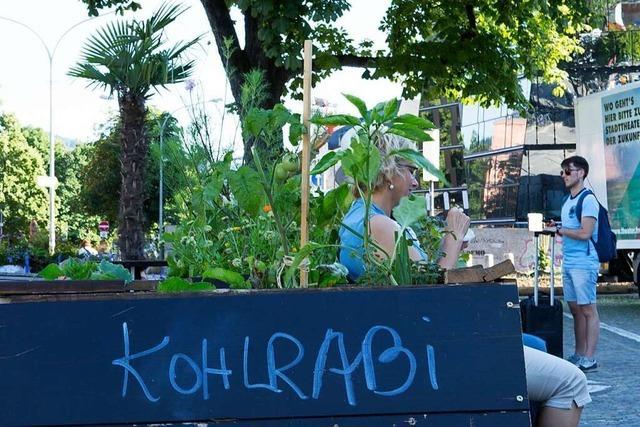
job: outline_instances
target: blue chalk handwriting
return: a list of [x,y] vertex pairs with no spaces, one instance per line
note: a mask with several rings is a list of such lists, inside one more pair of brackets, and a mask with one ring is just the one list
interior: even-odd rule
[[[277,378],[281,379],[285,382],[295,391],[299,398],[304,400],[308,398],[292,380],[287,376],[283,372],[298,364],[302,359],[304,355],[304,348],[301,342],[289,334],[278,332],[271,336],[267,348],[268,372],[271,385],[277,388]],[[275,360],[274,341],[279,338],[288,339],[296,345],[298,349],[298,353],[296,357],[293,361],[281,368],[276,368]]]
[[161,398],[157,397],[153,397],[138,371],[131,366],[129,362],[132,360],[152,354],[160,350],[168,345],[170,338],[167,336],[164,337],[161,343],[150,349],[131,355],[130,352],[129,335],[127,323],[126,322],[122,323],[124,346],[124,357],[112,361],[112,365],[121,366],[124,370],[123,384],[122,393],[122,397],[125,397],[127,393],[128,377],[130,372],[136,379],[147,399],[153,402],[156,402]]
[[[283,392],[280,390],[273,384],[266,384],[262,383],[250,384],[248,376],[248,361],[250,338],[246,335],[245,339],[243,351],[243,376],[244,386],[248,389],[266,389],[273,392],[279,393]],[[268,363],[268,355],[267,357],[267,365]]]
[[227,369],[226,364],[225,350],[222,346],[219,351],[220,363],[220,368],[218,369],[208,367],[208,362],[207,358],[208,354],[208,344],[207,339],[202,339],[202,370],[205,376],[202,386],[203,390],[203,399],[208,400],[210,396],[209,391],[208,383],[206,375],[210,374],[217,375],[221,375],[223,379],[223,385],[226,391],[230,389],[229,377],[232,373],[232,370]]
[[[392,328],[378,325],[370,328],[365,337],[362,344],[362,348],[365,377],[367,388],[377,394],[385,396],[394,396],[403,393],[410,387],[414,380],[417,366],[416,359],[412,352],[406,348],[402,346],[402,341],[398,333]],[[388,348],[378,357],[378,361],[385,364],[393,362],[399,355],[404,354],[409,364],[409,372],[404,383],[395,389],[388,391],[378,391],[375,371],[372,354],[372,344],[374,336],[381,331],[385,331],[389,333],[393,340],[393,346]]]
[[[355,372],[362,365],[366,389],[380,396],[390,397],[404,394],[413,385],[418,369],[418,361],[412,351],[404,345],[400,334],[390,326],[376,325],[369,328],[360,344],[358,353],[348,355],[344,333],[328,328],[315,357],[310,398],[320,399],[325,374],[330,373],[342,377],[347,403],[352,406],[357,406],[356,390],[354,379]],[[252,383],[249,378],[249,362],[251,351],[251,338],[245,335],[243,348],[242,383],[247,390],[263,389],[278,394],[284,393],[278,383],[286,383],[300,400],[310,399],[296,381],[302,374],[299,367],[305,358],[305,346],[296,336],[283,332],[274,332],[266,344],[266,362],[265,369],[268,383]],[[201,364],[189,355],[179,351],[162,357],[170,357],[168,365],[168,382],[172,389],[181,395],[193,395],[202,388],[202,400],[210,399],[209,375],[220,376],[224,390],[230,390],[233,370],[228,368],[225,346],[218,349],[219,361],[217,368],[209,367],[209,344],[206,338],[201,340]],[[151,402],[157,402],[161,397],[152,393],[138,370],[132,366],[132,361],[144,357],[158,357],[157,353],[169,345],[170,337],[166,335],[158,345],[132,355],[128,326],[125,321],[122,325],[124,356],[113,360],[112,364],[123,368],[122,398],[127,397],[129,374],[134,378],[145,396]],[[425,367],[431,390],[439,390],[436,365],[436,351],[433,345],[425,343]],[[383,391],[378,383],[376,370],[388,364],[397,381],[395,388]],[[278,350],[287,347],[286,354],[291,354],[291,343],[295,346],[295,355],[286,363],[278,362]],[[327,366],[329,353],[337,350],[337,366]],[[431,319],[422,315],[422,320],[431,324]],[[186,375],[187,379],[181,379],[179,375]]]
[[[177,353],[172,356],[169,369],[169,379],[171,384],[174,389],[181,394],[192,394],[196,392],[202,385],[202,374],[195,362],[188,356],[182,353]],[[189,389],[185,389],[178,385],[176,379],[176,365],[179,360],[184,360],[189,366],[195,374],[195,382],[193,386]]]
[[439,389],[437,379],[436,371],[435,352],[434,348],[431,344],[426,346],[427,352],[427,363],[430,383],[434,391]]
[[313,399],[318,399],[321,391],[327,358],[332,339],[337,338],[338,344],[338,349],[342,365],[342,369],[332,368],[329,369],[330,372],[343,376],[345,384],[345,390],[349,405],[356,406],[356,401],[352,378],[352,374],[362,361],[362,352],[359,352],[351,363],[349,362],[345,347],[343,334],[339,332],[335,332],[331,329],[328,329],[325,335],[325,338],[317,354],[314,370],[314,375],[312,395]]

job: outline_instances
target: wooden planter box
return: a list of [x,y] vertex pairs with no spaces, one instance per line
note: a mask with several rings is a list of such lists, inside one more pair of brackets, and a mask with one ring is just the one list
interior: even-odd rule
[[45,287],[48,292],[33,294],[0,283],[0,390],[1,426],[16,426],[175,423],[198,422],[204,425],[264,426],[487,426],[529,426],[529,419],[517,289],[515,284],[360,288],[277,291],[221,291],[170,296],[153,293],[154,282],[89,287],[71,294],[68,284],[23,284],[22,288]]

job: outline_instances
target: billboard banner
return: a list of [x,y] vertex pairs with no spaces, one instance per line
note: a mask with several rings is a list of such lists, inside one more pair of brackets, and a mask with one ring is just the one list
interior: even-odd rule
[[631,240],[640,239],[640,87],[636,89],[603,97],[601,101],[607,190],[608,206],[612,229],[616,234],[619,240]]

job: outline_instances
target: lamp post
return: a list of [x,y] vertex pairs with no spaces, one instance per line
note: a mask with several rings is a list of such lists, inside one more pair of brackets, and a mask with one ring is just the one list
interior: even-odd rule
[[158,226],[158,243],[160,251],[160,255],[161,259],[164,259],[164,246],[161,244],[164,225],[163,212],[164,203],[163,202],[164,194],[163,196],[164,188],[163,180],[164,168],[164,152],[163,148],[164,132],[165,127],[169,119],[173,117],[174,114],[184,109],[209,103],[218,103],[223,100],[219,98],[213,98],[213,99],[195,103],[184,105],[174,110],[167,114],[160,125],[159,134],[159,150],[160,154],[159,175],[159,200],[158,205],[159,209]]
[[[53,61],[57,48],[64,37],[72,30],[78,26],[97,17],[88,18],[77,23],[68,28],[58,39],[51,50],[40,34],[26,24],[11,18],[0,16],[1,20],[8,21],[23,27],[35,35],[45,49],[49,62],[49,175],[46,186],[49,188],[49,253],[53,254],[55,250],[55,182],[55,144],[53,130]],[[102,16],[107,15],[114,12],[110,12]]]

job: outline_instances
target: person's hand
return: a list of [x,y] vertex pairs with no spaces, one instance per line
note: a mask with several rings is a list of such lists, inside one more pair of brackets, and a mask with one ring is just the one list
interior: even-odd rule
[[549,220],[545,225],[544,231],[549,232],[557,233],[559,228],[557,224],[556,224],[554,220]]
[[464,213],[462,209],[457,207],[452,207],[449,211],[446,218],[447,228],[446,226],[447,231],[452,232],[457,240],[463,241],[462,240],[466,233],[469,227],[470,223],[470,218]]

